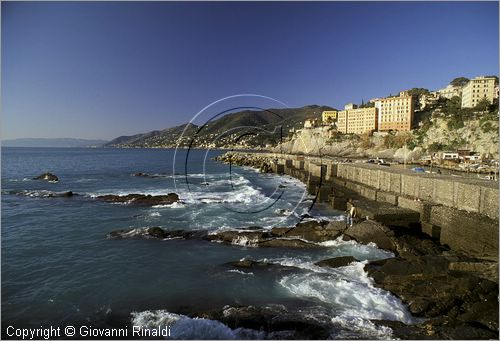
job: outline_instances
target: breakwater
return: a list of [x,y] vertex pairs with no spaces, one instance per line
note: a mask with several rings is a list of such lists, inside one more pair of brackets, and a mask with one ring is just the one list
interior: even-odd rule
[[[442,244],[473,258],[498,261],[498,182],[436,174],[416,173],[410,170],[365,163],[342,162],[336,159],[274,153],[236,153],[231,153],[231,159],[236,163],[256,167],[262,170],[293,176],[306,184],[309,192],[315,195],[318,202],[329,202],[334,209],[345,210],[348,198],[355,200],[360,216],[380,222],[390,227],[420,231],[437,240]],[[471,265],[457,264],[456,267],[466,267]]]

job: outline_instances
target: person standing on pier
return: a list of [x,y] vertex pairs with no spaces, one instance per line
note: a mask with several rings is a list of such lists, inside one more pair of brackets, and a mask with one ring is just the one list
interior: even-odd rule
[[347,221],[346,223],[348,228],[353,226],[353,220],[356,216],[357,215],[357,211],[355,206],[351,198],[349,198],[347,202]]

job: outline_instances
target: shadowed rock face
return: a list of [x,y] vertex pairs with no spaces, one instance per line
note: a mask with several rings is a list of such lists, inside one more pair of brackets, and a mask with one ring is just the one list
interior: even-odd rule
[[407,259],[395,258],[372,262],[364,266],[367,273],[373,278],[376,285],[397,295],[408,305],[412,314],[419,317],[432,318],[426,324],[425,329],[437,338],[447,338],[462,329],[465,334],[458,338],[465,338],[465,335],[470,335],[474,338],[488,338],[490,334],[498,336],[498,285],[491,281],[477,277],[465,272],[449,271],[449,262],[444,256],[422,256],[411,260]]
[[299,314],[287,311],[286,308],[280,305],[270,305],[262,307],[247,306],[237,307],[225,307],[221,310],[216,310],[201,312],[196,312],[189,315],[196,317],[217,320],[225,324],[232,329],[241,328],[246,328],[264,332],[266,334],[264,339],[327,339],[331,332],[331,323],[329,319],[322,321],[315,319],[308,318],[306,314]]
[[358,261],[355,257],[351,256],[346,256],[342,257],[338,257],[322,260],[314,264],[321,267],[328,267],[335,268],[340,267],[347,266],[352,263]]
[[397,249],[394,232],[387,227],[373,221],[364,221],[349,228],[344,232],[344,235],[359,242],[363,244],[367,244],[371,242],[375,243],[378,247],[390,251],[395,252]]
[[47,172],[33,178],[35,180],[39,180],[52,181],[56,182],[58,181],[58,177],[55,175],[49,172]]
[[147,206],[164,205],[168,205],[179,201],[179,196],[175,193],[170,193],[166,195],[157,195],[157,196],[138,194],[130,194],[121,196],[119,195],[106,195],[98,196],[97,200],[108,202],[119,203],[127,203],[136,205]]
[[183,230],[171,230],[173,231],[166,230],[160,227],[145,227],[141,228],[123,229],[111,231],[106,237],[115,239],[130,238],[142,238],[165,239],[169,238],[196,239],[205,239],[207,235],[207,232],[203,230],[193,230],[189,231]]
[[345,222],[339,221],[326,222],[326,221],[321,222],[311,221],[297,224],[294,228],[274,228],[270,231],[272,235],[278,237],[290,237],[299,238],[314,242],[322,242],[335,239],[342,234],[346,227]]
[[292,237],[288,238],[277,237],[268,231],[262,230],[233,230],[231,231],[223,231],[208,235],[208,240],[243,246],[262,247],[272,247],[295,248],[315,248],[320,247],[319,245],[308,241]]

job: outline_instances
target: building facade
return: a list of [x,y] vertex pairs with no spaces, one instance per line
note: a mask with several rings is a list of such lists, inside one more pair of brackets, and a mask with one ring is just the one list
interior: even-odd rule
[[304,128],[309,129],[317,127],[321,124],[319,124],[319,119],[315,118],[309,118],[311,119],[306,119],[304,123]]
[[342,133],[355,134],[362,134],[366,132],[376,131],[378,122],[377,117],[377,108],[373,107],[367,108],[355,108],[350,104],[345,106],[345,110],[339,111],[337,118],[337,130]]
[[446,87],[437,91],[438,95],[441,97],[445,98],[450,99],[456,96],[460,97],[462,94],[462,87],[458,86],[454,86],[450,84]]
[[462,91],[462,108],[471,108],[476,106],[481,100],[486,99],[490,103],[492,103],[495,95],[495,91],[496,79],[493,77],[477,77],[471,80],[464,87]]
[[333,111],[323,111],[322,114],[322,123],[325,124],[332,124],[337,121],[337,116],[338,112],[335,110],[331,110]]
[[378,110],[378,131],[411,131],[414,114],[414,104],[413,97],[405,91],[401,91],[399,97],[391,97],[380,99],[375,102],[375,106]]

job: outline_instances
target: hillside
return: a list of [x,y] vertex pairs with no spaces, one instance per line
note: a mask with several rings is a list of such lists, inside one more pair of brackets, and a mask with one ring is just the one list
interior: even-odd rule
[[424,112],[419,112],[418,127],[411,132],[378,133],[358,135],[337,133],[333,128],[325,126],[313,129],[304,129],[297,132],[291,139],[280,144],[273,149],[277,151],[296,154],[323,155],[349,157],[377,157],[411,161],[419,159],[423,155],[443,151],[454,151],[458,149],[468,149],[479,153],[484,158],[488,159],[492,158],[498,160],[499,156],[499,139],[498,102],[485,108],[461,109],[453,106],[454,100],[444,100],[442,104],[435,106]]
[[[170,148],[179,146],[184,147],[202,147],[219,148],[236,146],[245,148],[261,148],[267,145],[275,145],[283,138],[288,136],[290,128],[298,129],[302,127],[305,119],[310,118],[319,118],[323,110],[332,110],[332,107],[312,105],[300,108],[272,109],[257,111],[247,110],[228,114],[205,125],[199,126],[192,124],[186,124],[162,130],[127,136],[121,136],[104,145],[110,147],[148,147],[155,148],[159,147]],[[282,128],[275,131],[276,126]],[[270,133],[262,133],[267,130]]]

